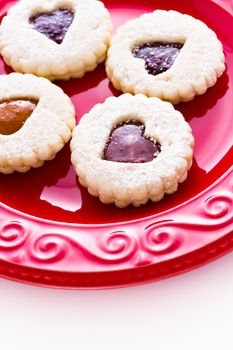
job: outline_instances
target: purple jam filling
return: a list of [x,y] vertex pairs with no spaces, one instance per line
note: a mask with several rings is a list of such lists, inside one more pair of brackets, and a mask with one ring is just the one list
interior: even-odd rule
[[29,19],[29,23],[39,32],[45,35],[50,39],[58,44],[62,43],[67,32],[74,19],[74,13],[72,10],[65,8],[58,8],[60,9],[47,13],[41,13],[34,16]]
[[110,161],[118,162],[141,163],[149,162],[153,160],[160,152],[160,145],[144,137],[145,128],[142,124],[135,122],[127,123],[117,126],[110,136],[104,152],[104,159]]
[[144,59],[145,63],[145,67],[149,74],[156,75],[160,74],[166,71],[173,65],[183,46],[183,44],[174,43],[174,44],[151,42],[153,43],[146,43],[136,48],[133,52],[134,56],[138,58]]

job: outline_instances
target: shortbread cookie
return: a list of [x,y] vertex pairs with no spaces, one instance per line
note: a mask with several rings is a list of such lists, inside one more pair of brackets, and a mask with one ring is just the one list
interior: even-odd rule
[[72,161],[82,185],[88,188],[89,193],[94,196],[98,196],[103,203],[115,203],[120,209],[131,204],[138,206],[145,204],[149,199],[155,202],[162,199],[165,193],[170,194],[176,191],[179,183],[184,181],[192,164],[194,138],[190,127],[181,114],[173,108],[172,104],[162,101],[157,98],[149,98],[140,94],[133,96],[129,94],[124,94],[117,98],[113,97],[108,98],[105,103],[96,105],[88,114],[83,116],[79,124],[74,131],[71,143]]
[[36,168],[42,166],[45,160],[49,160],[55,157],[56,153],[62,149],[65,144],[71,137],[72,131],[75,125],[75,113],[74,108],[68,96],[64,94],[61,89],[46,79],[27,74],[12,73],[11,75],[0,75],[0,172],[7,174],[11,173],[15,171],[22,172],[28,171],[31,167]]
[[66,80],[73,78],[81,78],[86,72],[94,70],[98,64],[104,62],[111,35],[112,25],[109,13],[101,1],[93,0],[20,0],[16,5],[12,7],[4,18],[0,27],[0,51],[6,63],[16,71],[24,73],[30,73],[53,80],[57,79]]
[[156,10],[152,13],[144,14],[140,17],[130,21],[118,29],[117,33],[112,39],[106,66],[108,76],[116,89],[135,94],[142,93],[151,97],[158,97],[162,99],[167,100],[175,104],[181,101],[188,101],[193,99],[195,95],[200,95],[206,92],[206,89],[214,85],[225,69],[225,59],[222,46],[215,33],[202,22],[188,15],[173,11]]

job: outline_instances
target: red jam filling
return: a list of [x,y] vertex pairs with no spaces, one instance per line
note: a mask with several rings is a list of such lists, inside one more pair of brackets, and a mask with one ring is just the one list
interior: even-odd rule
[[166,71],[173,65],[183,46],[183,44],[173,43],[161,43],[154,42],[150,43],[146,43],[138,47],[133,51],[133,55],[137,58],[144,59],[145,63],[145,67],[149,74],[156,75],[160,74]]
[[67,32],[74,19],[74,13],[72,10],[65,8],[58,8],[60,9],[47,13],[41,13],[34,16],[29,19],[29,23],[33,26],[34,29],[43,34],[58,44],[62,43]]
[[132,123],[126,123],[122,125],[117,126],[110,136],[104,152],[104,159],[110,161],[118,162],[141,163],[149,162],[153,160],[160,152],[160,145],[144,137],[145,128],[142,124],[138,123],[130,122]]

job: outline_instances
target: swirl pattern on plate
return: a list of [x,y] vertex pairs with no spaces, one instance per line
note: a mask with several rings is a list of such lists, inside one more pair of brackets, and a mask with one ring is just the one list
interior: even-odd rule
[[17,221],[11,221],[7,223],[0,229],[0,250],[4,249],[8,250],[12,250],[19,249],[25,242],[29,234],[29,233],[25,226],[21,223]]
[[128,223],[100,226],[95,233],[91,228],[87,233],[82,226],[65,226],[65,230],[55,232],[56,225],[50,233],[51,223],[41,225],[40,219],[31,221],[29,230],[29,223],[24,215],[22,221],[16,220],[2,221],[2,227],[0,231],[0,259],[15,262],[19,264],[40,268],[45,263],[49,266],[57,266],[60,271],[65,270],[72,264],[72,269],[80,272],[95,267],[99,271],[108,271],[113,266],[126,268],[152,264],[169,259],[176,255],[189,249],[191,243],[200,247],[208,241],[215,240],[233,230],[233,191],[217,192],[204,195],[201,205],[197,205],[195,200],[188,204],[192,210],[192,215],[186,216],[175,215],[176,210],[160,215],[158,220],[151,218],[139,220],[134,230],[128,228]]

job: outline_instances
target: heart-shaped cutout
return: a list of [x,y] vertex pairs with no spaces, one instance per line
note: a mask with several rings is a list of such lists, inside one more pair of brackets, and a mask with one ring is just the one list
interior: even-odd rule
[[134,56],[138,58],[144,59],[145,63],[145,67],[149,74],[156,75],[160,74],[166,71],[173,65],[183,46],[183,44],[175,43],[162,43],[155,42],[151,43],[146,43],[136,48],[133,52]]
[[104,159],[107,160],[117,162],[142,163],[149,162],[153,160],[160,152],[160,145],[144,137],[145,126],[140,123],[135,122],[125,123],[126,124],[119,125],[115,128],[110,136],[104,152]]
[[60,8],[51,12],[37,14],[29,19],[29,23],[33,26],[33,28],[58,44],[62,43],[69,28],[73,21],[74,17],[74,13],[71,9],[65,8]]
[[4,101],[0,103],[0,134],[5,135],[10,135],[18,131],[24,125],[25,121],[29,118],[36,107],[38,102],[38,101],[34,100],[18,99],[20,100],[16,100]]

